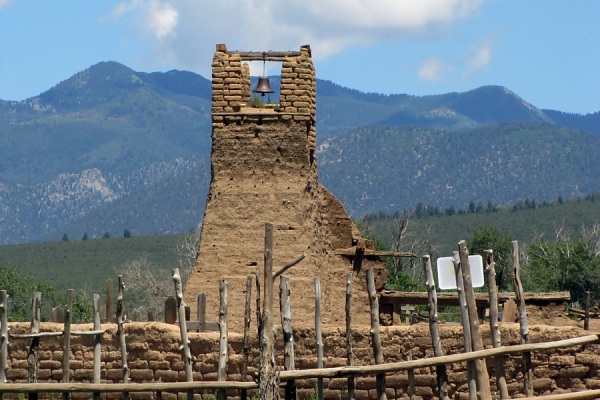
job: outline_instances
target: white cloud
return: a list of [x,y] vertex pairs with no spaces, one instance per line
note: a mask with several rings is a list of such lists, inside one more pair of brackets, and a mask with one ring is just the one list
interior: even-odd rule
[[229,49],[250,50],[293,50],[304,44],[311,44],[315,59],[324,58],[354,46],[366,46],[380,42],[398,40],[417,35],[426,36],[445,31],[453,21],[468,17],[476,11],[483,0],[274,0],[229,0],[207,1],[141,0],[130,0],[115,7],[111,16],[128,21],[126,14],[134,16],[132,21],[155,36],[154,48],[148,56],[149,68],[154,58],[158,65],[167,53],[178,67],[197,71],[210,63],[216,43],[226,43]]
[[470,67],[475,68],[482,68],[489,64],[492,56],[492,48],[491,43],[487,43],[481,47],[469,58],[468,62]]
[[13,0],[0,0],[0,9],[2,9],[4,7],[9,5],[12,1]]
[[134,14],[136,22],[141,29],[151,34],[160,40],[164,39],[173,33],[178,25],[179,13],[177,9],[167,1],[155,0],[130,0],[132,1],[120,3],[112,10],[111,17],[115,18],[119,18],[123,17],[127,14]]
[[429,81],[433,82],[438,81],[442,78],[443,66],[442,60],[439,58],[429,58],[423,62],[418,71],[418,75],[421,80]]

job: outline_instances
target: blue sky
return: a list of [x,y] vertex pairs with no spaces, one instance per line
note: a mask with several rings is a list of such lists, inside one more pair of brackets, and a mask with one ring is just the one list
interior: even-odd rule
[[190,70],[208,77],[215,43],[226,43],[229,49],[261,51],[266,50],[296,50],[302,43],[311,45],[318,77],[362,91],[419,95],[466,91],[484,85],[505,86],[535,106],[582,114],[600,111],[600,1],[594,0],[315,0],[130,0],[126,1],[106,0],[68,1],[60,0],[0,0],[0,100],[21,100],[37,95],[60,82],[100,61],[118,61],[138,71]]

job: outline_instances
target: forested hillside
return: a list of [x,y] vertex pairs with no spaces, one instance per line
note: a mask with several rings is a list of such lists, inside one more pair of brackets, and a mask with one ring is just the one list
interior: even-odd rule
[[[136,234],[186,232],[200,223],[210,180],[211,127],[210,122],[211,81],[191,72],[141,73],[114,62],[103,62],[90,67],[33,98],[17,102],[0,100],[0,244],[60,239],[64,233],[77,238],[87,231],[93,237],[127,228]],[[528,197],[546,201],[561,196],[566,199],[600,190],[597,155],[600,126],[598,114],[580,115],[539,109],[505,87],[485,86],[462,93],[450,93],[431,96],[389,95],[362,92],[319,80],[317,84],[318,163],[321,180],[357,219],[367,212],[392,212],[422,203],[457,207],[469,201],[512,203]],[[278,77],[272,77],[273,101],[277,101]]]

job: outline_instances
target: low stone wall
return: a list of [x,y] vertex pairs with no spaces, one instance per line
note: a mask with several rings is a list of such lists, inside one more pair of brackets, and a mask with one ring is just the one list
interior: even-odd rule
[[[128,358],[132,382],[168,382],[185,381],[185,373],[180,351],[180,335],[177,327],[160,323],[126,323]],[[594,389],[600,388],[600,344],[533,353],[534,388],[537,395]],[[408,326],[394,326],[381,328],[381,338],[386,362],[404,361],[410,353],[415,360],[434,356],[428,326],[423,324]],[[219,341],[217,332],[189,333],[193,363],[194,380],[216,380]],[[39,382],[61,382],[62,338],[44,337],[39,341]],[[106,331],[102,339],[102,383],[120,383],[122,375],[120,351],[115,324],[104,324]],[[71,374],[73,382],[90,382],[93,375],[93,336],[71,338]],[[325,368],[346,365],[345,329],[325,327],[323,331]],[[296,369],[316,368],[314,329],[310,328],[296,328],[294,333]],[[29,339],[11,339],[9,346],[9,368],[7,374],[10,382],[27,382],[27,353]],[[530,335],[533,343],[560,340],[590,334],[576,327],[556,327],[539,325],[530,327]],[[355,365],[368,365],[374,363],[368,327],[361,327],[353,332]],[[435,367],[414,370],[417,399],[435,399],[436,385]],[[466,362],[448,365],[451,398],[467,399],[467,383]],[[230,333],[229,344],[228,380],[240,380],[240,370],[242,359],[242,335]],[[506,358],[506,369],[509,392],[514,398],[522,395],[522,378],[520,356],[511,356]],[[441,325],[442,346],[446,354],[460,353],[463,349],[462,328],[456,325]],[[388,399],[408,397],[408,375],[404,373],[386,375]],[[360,400],[376,398],[375,377],[356,377],[356,398]],[[342,399],[346,397],[347,383],[345,379],[325,379],[325,397],[329,399]],[[504,324],[501,328],[503,345],[517,344],[519,340],[519,324]],[[252,337],[248,380],[257,372],[259,357],[257,339]],[[299,398],[305,398],[314,392],[316,380],[297,380]],[[11,334],[28,333],[29,323],[10,323]],[[283,365],[281,329],[277,333],[277,365]],[[42,332],[63,330],[62,324],[42,323]],[[485,326],[482,330],[486,347],[490,347],[489,329]],[[152,393],[131,394],[133,398],[152,398]],[[72,330],[91,330],[91,325],[74,325]],[[487,362],[494,392],[495,386],[491,362]],[[107,398],[120,398],[120,393],[102,394]],[[87,393],[74,394],[72,398],[90,398]],[[176,394],[163,393],[164,399],[176,399]],[[238,396],[237,391],[229,391],[228,396]]]

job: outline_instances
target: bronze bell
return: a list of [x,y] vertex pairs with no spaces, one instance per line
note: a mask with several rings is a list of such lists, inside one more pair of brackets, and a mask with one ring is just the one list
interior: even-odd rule
[[274,93],[273,89],[270,86],[269,78],[262,76],[264,77],[259,77],[258,83],[256,87],[253,91],[253,93],[261,93],[261,96],[264,96],[266,92],[267,93]]

